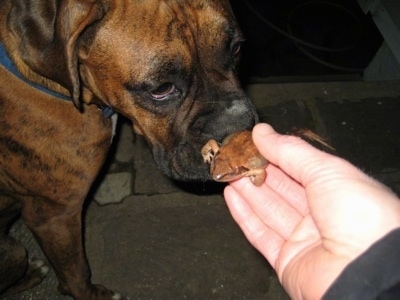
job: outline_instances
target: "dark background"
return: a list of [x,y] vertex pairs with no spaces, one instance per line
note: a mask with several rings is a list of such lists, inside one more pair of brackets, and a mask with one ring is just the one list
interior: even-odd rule
[[[333,75],[340,79],[342,74],[344,79],[348,78],[348,74],[361,77],[363,69],[368,65],[382,42],[382,37],[369,15],[364,14],[356,0],[327,0],[323,1],[291,0],[270,1],[262,0],[231,0],[232,6],[246,39],[243,48],[240,75],[245,84],[255,79],[251,77],[263,77],[322,76],[321,80],[327,75]],[[264,18],[274,25],[287,32],[291,32],[295,36],[310,43],[330,49],[348,49],[344,51],[320,51],[313,49],[305,48],[312,54],[330,64],[355,70],[351,71],[329,68],[312,60],[302,53],[298,45],[266,24],[250,10],[246,3],[250,5]],[[285,81],[291,80],[286,77]]]

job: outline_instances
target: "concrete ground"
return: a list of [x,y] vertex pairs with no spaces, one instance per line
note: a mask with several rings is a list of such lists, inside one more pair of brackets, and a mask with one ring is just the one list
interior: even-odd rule
[[[92,268],[94,282],[99,282],[134,299],[289,299],[278,282],[272,269],[259,253],[249,244],[231,217],[221,195],[222,187],[218,185],[198,184],[181,184],[170,181],[156,169],[148,149],[141,138],[134,136],[127,121],[122,121],[114,148],[104,172],[90,197],[85,216],[85,238],[88,257]],[[248,85],[247,90],[259,110],[262,121],[268,122],[281,132],[291,132],[293,127],[308,128],[327,138],[332,146],[336,148],[335,154],[344,157],[400,193],[400,82],[372,82],[353,81],[347,82],[299,83],[264,83]],[[43,283],[35,288],[20,295],[4,298],[8,300],[33,299],[70,299],[59,294],[56,289],[57,283],[54,273],[51,271]],[[33,256],[44,257],[25,226],[19,220],[12,229],[12,233],[23,241]]]

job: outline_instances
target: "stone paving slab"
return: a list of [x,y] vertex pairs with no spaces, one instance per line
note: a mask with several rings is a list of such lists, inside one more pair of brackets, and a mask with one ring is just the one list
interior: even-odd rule
[[[247,241],[229,214],[225,202],[221,196],[199,196],[182,192],[167,195],[139,196],[128,197],[124,202],[118,205],[99,206],[94,202],[89,205],[85,219],[85,229],[86,250],[92,270],[94,282],[101,283],[134,299],[263,299],[288,300],[286,294],[278,283],[273,271],[264,259]],[[58,282],[52,270],[42,284],[22,294],[5,298],[9,300],[65,300],[70,298],[59,294],[56,289]],[[36,256],[44,257],[31,234],[22,223],[18,222],[13,231]]]
[[135,151],[135,146],[134,148],[135,142],[136,136],[135,136],[131,122],[128,121],[122,117],[119,117],[118,130],[117,137],[115,137],[116,141],[115,157],[115,161],[122,163],[131,163],[134,157]]
[[400,94],[400,81],[330,81],[326,82],[302,82],[280,83],[267,83],[249,84],[245,89],[247,93],[259,109],[284,103],[289,101],[317,99],[321,99],[325,102],[338,102],[345,100],[354,102],[369,98],[397,98]]
[[123,201],[126,197],[132,194],[132,174],[128,172],[120,172],[116,173],[110,173],[105,175],[102,184],[98,188],[94,196],[96,202],[100,205],[105,205],[113,203],[119,203]]
[[94,282],[100,282],[136,299],[286,299],[282,290],[270,289],[269,282],[274,273],[262,257],[243,237],[242,233],[233,221],[221,196],[198,196],[182,192],[167,195],[147,196],[133,196],[125,200],[122,204],[105,207],[91,206],[86,217],[86,225],[87,251],[93,271]]

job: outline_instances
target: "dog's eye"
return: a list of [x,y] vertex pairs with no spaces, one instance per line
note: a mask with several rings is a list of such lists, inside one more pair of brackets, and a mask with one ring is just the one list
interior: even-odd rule
[[166,98],[169,95],[177,91],[177,90],[174,84],[167,82],[160,85],[156,88],[151,91],[150,92],[151,97],[155,99],[156,100],[162,100]]
[[236,43],[232,46],[231,53],[232,51],[232,56],[234,56],[234,57],[238,55],[240,53],[241,49],[241,43],[239,42],[237,43]]

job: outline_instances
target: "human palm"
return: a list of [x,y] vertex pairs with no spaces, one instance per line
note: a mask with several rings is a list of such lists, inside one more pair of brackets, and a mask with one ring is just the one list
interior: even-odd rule
[[267,168],[268,175],[264,185],[259,188],[252,185],[248,179],[233,182],[225,189],[225,198],[233,216],[249,240],[267,259],[275,269],[281,282],[293,299],[319,299],[343,269],[353,260],[367,249],[370,245],[393,229],[400,226],[400,203],[395,195],[382,185],[370,178],[346,161],[317,150],[300,139],[295,137],[278,135],[268,125],[258,125],[253,133],[254,141],[260,151],[271,163]]

